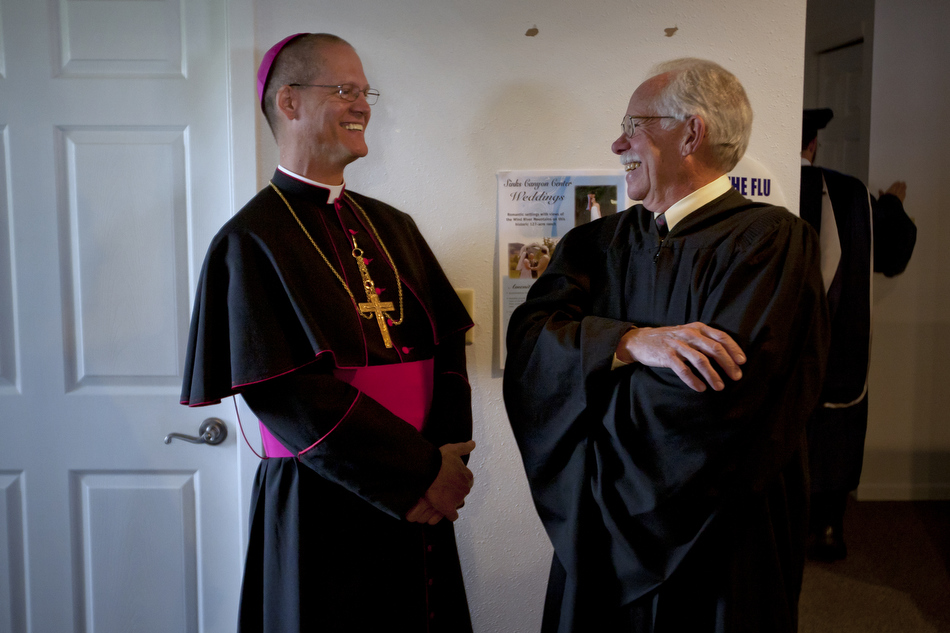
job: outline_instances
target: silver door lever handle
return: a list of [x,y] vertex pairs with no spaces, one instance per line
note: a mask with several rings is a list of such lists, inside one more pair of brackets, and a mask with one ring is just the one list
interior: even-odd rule
[[216,418],[208,418],[202,422],[199,428],[199,436],[195,437],[173,432],[165,436],[164,441],[165,444],[170,444],[173,438],[177,438],[192,443],[198,444],[205,443],[211,445],[216,445],[221,443],[227,438],[227,426],[223,420]]

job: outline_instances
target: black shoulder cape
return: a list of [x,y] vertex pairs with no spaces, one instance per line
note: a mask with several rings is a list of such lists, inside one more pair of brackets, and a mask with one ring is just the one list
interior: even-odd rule
[[[319,354],[331,353],[337,368],[366,366],[368,362],[358,313],[339,309],[341,302],[353,304],[338,281],[313,248],[277,194],[269,187],[262,190],[218,232],[209,248],[197,286],[180,402],[192,406],[213,404],[240,391],[240,387],[287,373],[314,361]],[[368,215],[396,263],[406,289],[417,297],[428,316],[434,343],[472,325],[469,317],[410,216],[382,202],[351,192],[346,192]],[[311,187],[277,171],[272,179],[294,207],[301,206]]]

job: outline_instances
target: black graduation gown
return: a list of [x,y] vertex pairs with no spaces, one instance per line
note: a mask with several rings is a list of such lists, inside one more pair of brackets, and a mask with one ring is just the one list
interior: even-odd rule
[[890,277],[903,272],[910,259],[916,240],[916,228],[896,196],[887,194],[876,200],[858,179],[835,171],[816,167],[802,166],[800,215],[820,233],[823,175],[834,214],[841,250],[840,262],[827,294],[831,327],[831,338],[825,379],[819,403],[808,423],[808,436],[811,488],[815,493],[845,493],[858,487],[861,474],[868,413],[867,380],[870,358],[872,238],[874,271]]
[[[221,229],[209,248],[197,289],[181,402],[198,407],[239,392],[276,438],[295,453],[316,444],[298,458],[268,458],[260,464],[253,491],[249,541],[241,603],[240,630],[278,632],[375,630],[391,626],[410,631],[467,631],[471,627],[451,521],[444,520],[435,526],[412,524],[402,518],[427,489],[441,468],[439,445],[471,439],[471,409],[464,354],[464,330],[472,325],[469,317],[411,218],[384,203],[350,192],[345,193],[366,211],[396,264],[404,286],[404,323],[390,328],[394,348],[385,349],[376,320],[361,318],[349,297],[275,192],[268,186]],[[366,300],[350,242],[355,235],[383,301],[392,301],[399,313],[396,278],[371,229],[351,204],[326,205],[327,192],[277,172],[273,179],[334,268],[345,278],[357,302]],[[334,376],[333,369],[416,361],[434,358],[433,402],[422,434],[367,395]]]
[[[826,342],[826,307],[820,275],[816,234],[804,223],[783,209],[752,203],[732,190],[680,221],[660,245],[652,214],[639,205],[619,214],[574,229],[558,244],[548,268],[510,319],[504,386],[505,401],[537,508],[555,550],[545,609],[543,631],[795,631],[803,561],[807,501],[803,454],[805,421],[818,397]],[[719,391],[692,392],[671,371],[634,364],[610,371],[617,343],[632,322],[642,327],[685,324],[698,320],[731,334],[748,356],[742,379]]]

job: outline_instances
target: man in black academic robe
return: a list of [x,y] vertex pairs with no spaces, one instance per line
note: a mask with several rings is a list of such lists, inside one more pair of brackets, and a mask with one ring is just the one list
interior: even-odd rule
[[827,293],[831,330],[831,338],[825,379],[819,403],[808,423],[812,541],[809,552],[813,558],[830,561],[846,557],[843,523],[848,493],[858,487],[862,466],[868,414],[868,376],[870,359],[872,272],[880,272],[890,277],[901,273],[907,266],[916,242],[916,228],[902,206],[906,183],[896,182],[876,199],[857,178],[828,169],[813,166],[817,151],[817,134],[833,117],[832,111],[826,108],[804,110],[803,118],[800,214],[819,233],[823,279]]
[[622,213],[574,229],[558,243],[548,268],[510,319],[504,397],[539,514],[555,548],[541,630],[628,632],[795,631],[802,574],[807,502],[803,428],[820,389],[826,339],[826,315],[814,231],[786,210],[751,202],[732,190],[726,176],[744,152],[751,127],[751,110],[742,87],[732,74],[704,60],[678,60],[662,65],[632,94],[622,133],[612,147],[626,167],[628,196],[644,202]]
[[181,402],[196,407],[239,393],[259,418],[266,455],[255,478],[239,627],[242,632],[363,631],[393,629],[409,631],[471,631],[471,627],[452,526],[473,479],[463,460],[472,449],[470,392],[465,369],[464,334],[471,320],[410,217],[382,202],[345,190],[342,168],[367,152],[363,134],[376,93],[369,88],[358,56],[349,44],[334,36],[302,34],[284,40],[265,55],[259,78],[260,97],[280,148],[281,162],[271,182],[220,230],[209,248],[197,289]]

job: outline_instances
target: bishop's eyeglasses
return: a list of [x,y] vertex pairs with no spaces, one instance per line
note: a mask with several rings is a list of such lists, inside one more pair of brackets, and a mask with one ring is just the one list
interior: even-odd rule
[[294,87],[318,87],[335,89],[340,98],[348,102],[355,102],[361,93],[365,96],[366,100],[369,105],[374,105],[377,101],[380,94],[378,90],[368,88],[364,90],[353,84],[331,85],[306,84],[298,83],[291,83],[287,85]]

